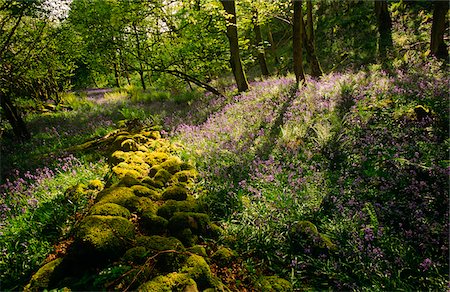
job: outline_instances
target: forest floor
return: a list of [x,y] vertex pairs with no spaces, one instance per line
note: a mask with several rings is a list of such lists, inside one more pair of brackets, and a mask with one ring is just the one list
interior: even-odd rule
[[[388,73],[376,68],[366,71],[328,74],[317,80],[307,78],[306,84],[295,90],[293,77],[272,78],[252,82],[250,91],[240,94],[231,86],[223,98],[204,93],[172,96],[163,92],[143,92],[135,89],[123,90],[91,89],[79,94],[71,93],[63,97],[72,110],[31,114],[26,118],[34,138],[22,145],[10,143],[7,136],[2,137],[1,240],[2,257],[0,261],[2,290],[18,289],[28,282],[31,275],[60,244],[72,238],[74,222],[79,222],[81,213],[86,215],[92,200],[67,201],[66,190],[79,183],[89,185],[96,179],[106,183],[111,166],[106,150],[66,151],[72,147],[104,137],[118,129],[160,131],[163,140],[175,146],[170,153],[196,168],[199,175],[190,191],[211,219],[225,231],[221,236],[213,240],[213,246],[228,246],[240,256],[226,267],[211,266],[215,275],[222,275],[222,282],[234,291],[255,287],[263,275],[276,275],[287,280],[295,290],[322,289],[373,289],[377,290],[446,289],[448,273],[448,148],[448,74],[431,63],[409,64]],[[123,278],[128,268],[115,262],[92,271],[97,288]]]

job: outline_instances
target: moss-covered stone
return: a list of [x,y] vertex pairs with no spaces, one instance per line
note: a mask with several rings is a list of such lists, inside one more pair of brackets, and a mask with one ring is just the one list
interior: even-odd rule
[[284,279],[280,278],[276,276],[264,276],[259,279],[255,284],[255,288],[259,291],[265,291],[278,292],[291,291],[293,290],[292,286],[290,282]]
[[145,184],[157,189],[160,189],[164,187],[164,183],[160,181],[155,181],[154,179],[147,176],[143,178],[142,183],[146,183]]
[[129,157],[129,154],[120,150],[118,150],[114,152],[113,153],[109,159],[109,161],[112,165],[116,165],[122,162],[127,162]]
[[157,212],[157,215],[163,217],[167,219],[169,219],[173,216],[175,212],[200,212],[201,210],[200,206],[199,206],[195,200],[191,200],[189,199],[185,201],[180,201],[170,200],[166,201],[162,206],[160,206]]
[[156,201],[160,199],[162,195],[153,189],[149,189],[151,188],[141,185],[134,185],[130,188],[133,190],[134,194],[140,197],[146,197]]
[[212,274],[209,266],[203,257],[194,254],[189,256],[182,268],[178,271],[181,273],[186,273],[190,278],[194,279],[198,286],[198,288],[202,290],[210,287],[214,287],[213,275]]
[[132,139],[126,139],[121,143],[120,147],[122,150],[123,151],[137,151],[138,149],[138,144]]
[[105,255],[110,258],[115,258],[119,256],[123,253],[133,240],[135,235],[135,229],[133,224],[125,218],[117,216],[109,216],[91,215],[86,217],[81,221],[76,233],[76,238],[86,247],[100,253]]
[[197,292],[198,290],[196,282],[185,273],[180,273],[174,272],[163,276],[156,277],[150,281],[145,283],[138,288],[139,291],[166,292],[178,291],[193,292]]
[[171,232],[175,232],[180,231],[186,228],[190,229],[196,234],[206,234],[208,225],[210,221],[209,217],[206,213],[184,212],[175,212],[173,216],[170,218],[169,222],[168,227]]
[[89,193],[87,190],[87,189],[86,185],[80,183],[76,185],[69,188],[65,191],[65,197],[70,199],[73,202],[81,202],[87,200]]
[[141,214],[146,212],[149,213],[156,214],[158,207],[155,203],[154,201],[149,198],[145,197],[138,197],[138,199],[135,204],[135,210],[139,213]]
[[99,180],[90,180],[87,187],[88,189],[93,190],[99,191],[103,190],[104,186],[103,182]]
[[150,139],[142,134],[136,134],[134,135],[133,135],[132,139],[141,144],[145,144],[145,143],[149,142]]
[[159,169],[153,178],[155,181],[159,181],[165,184],[170,181],[170,180],[172,176],[168,171],[164,169]]
[[139,236],[136,240],[136,245],[145,247],[146,248],[151,251],[164,251],[168,250],[185,251],[185,249],[183,245],[177,238],[171,237],[166,237],[155,235],[151,236]]
[[291,245],[294,251],[301,251],[305,248],[313,248],[312,252],[315,253],[323,252],[325,250],[331,250],[335,249],[335,246],[327,236],[320,234],[316,226],[312,222],[308,221],[300,221],[293,225],[289,231],[289,237],[291,241]]
[[122,206],[132,211],[134,211],[139,203],[139,198],[134,193],[132,189],[125,187],[111,187],[99,193],[96,200],[97,203],[114,203]]
[[224,230],[216,224],[211,222],[209,224],[208,222],[207,230],[206,234],[212,238],[213,239],[217,239],[224,235]]
[[188,195],[188,191],[186,188],[178,186],[172,186],[168,188],[163,192],[162,197],[163,200],[171,200],[182,201],[186,200]]
[[62,258],[58,258],[46,264],[39,269],[32,277],[30,281],[26,287],[25,285],[24,291],[41,291],[41,290],[50,288],[49,285],[50,282],[54,271],[61,263],[63,259]]
[[165,169],[170,173],[173,175],[174,174],[180,171],[181,171],[181,166],[182,162],[180,158],[175,156],[172,156],[165,161],[160,164],[161,167]]
[[200,245],[195,245],[187,249],[187,251],[203,257],[207,257],[207,253],[205,247]]
[[142,162],[138,160],[133,160],[135,161],[125,162],[121,162],[112,168],[113,172],[120,178],[122,178],[127,175],[133,177],[137,179],[143,179],[148,173],[150,168],[149,165],[144,162]]
[[117,186],[130,187],[131,187],[140,183],[140,181],[136,178],[132,176],[126,175],[122,178],[121,178],[117,185]]
[[132,136],[128,133],[129,134],[124,133],[117,136],[112,144],[113,150],[121,150],[122,144],[125,141],[132,138]]
[[230,248],[224,247],[220,247],[218,250],[211,255],[211,259],[218,265],[223,267],[228,265],[234,261],[236,257],[236,253],[232,250]]
[[146,234],[156,235],[160,235],[165,233],[167,229],[168,220],[162,217],[156,215],[152,212],[144,212],[141,217],[140,220],[140,224],[143,230]]
[[89,213],[91,215],[103,215],[120,216],[128,219],[131,215],[130,211],[124,207],[120,205],[113,203],[101,203],[99,204],[95,204],[91,209]]
[[168,154],[164,152],[153,151],[153,152],[148,153],[145,160],[146,160],[146,162],[153,165],[157,165],[163,162],[169,158],[169,154]]
[[142,264],[145,262],[148,255],[149,254],[146,248],[142,246],[136,246],[138,247],[134,247],[127,250],[122,258],[123,261],[132,263],[137,264]]
[[183,183],[192,182],[197,176],[197,172],[194,170],[183,170],[174,174],[174,175],[173,179],[177,181],[178,182],[185,182]]

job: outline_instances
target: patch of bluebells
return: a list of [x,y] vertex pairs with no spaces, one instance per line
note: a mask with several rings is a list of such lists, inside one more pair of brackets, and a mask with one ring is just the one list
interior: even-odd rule
[[51,183],[61,175],[67,175],[73,177],[84,176],[83,172],[92,175],[101,170],[105,162],[101,160],[96,163],[84,163],[73,155],[68,156],[56,158],[55,163],[53,168],[45,167],[36,169],[32,172],[28,171],[21,173],[17,170],[13,170],[13,175],[0,185],[0,217],[4,225],[8,219],[24,213],[38,207],[41,201],[45,201],[52,196],[54,191],[62,192],[71,185],[64,185],[64,182],[57,186],[55,186]]

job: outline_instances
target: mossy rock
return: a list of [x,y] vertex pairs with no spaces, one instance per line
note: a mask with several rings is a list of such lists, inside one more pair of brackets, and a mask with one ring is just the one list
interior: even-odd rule
[[206,234],[208,225],[210,221],[209,217],[206,213],[184,212],[175,212],[173,216],[169,219],[168,229],[172,232],[177,232],[187,228],[191,229],[195,234]]
[[217,239],[224,235],[224,230],[216,224],[211,222],[210,223],[208,223],[206,230],[207,228],[206,234],[212,238],[215,239]]
[[178,182],[182,182],[187,183],[194,180],[197,176],[197,171],[193,170],[183,170],[174,174],[173,179],[177,181]]
[[178,271],[181,273],[186,273],[190,278],[194,279],[197,284],[199,289],[203,290],[207,288],[214,287],[215,285],[212,273],[209,266],[203,257],[198,255],[193,254],[189,256],[182,268]]
[[156,181],[159,181],[163,183],[163,184],[167,184],[167,182],[169,182],[172,176],[168,171],[162,168],[163,169],[158,170],[154,177],[152,178]]
[[114,153],[110,156],[109,161],[112,165],[116,165],[122,162],[127,162],[129,157],[129,154],[120,150],[116,150],[118,151],[112,152]]
[[203,257],[207,257],[207,253],[205,247],[200,245],[195,245],[187,249],[187,251],[192,253]]
[[150,177],[154,177],[159,170],[163,169],[159,164],[157,165],[153,165],[150,169],[148,174]]
[[226,266],[232,263],[236,258],[236,253],[232,250],[230,248],[224,247],[220,247],[218,250],[211,255],[211,259],[218,265],[222,267]]
[[88,184],[87,188],[91,190],[100,191],[104,189],[104,185],[102,181],[98,180],[90,180]]
[[99,193],[96,200],[97,203],[114,203],[122,206],[130,210],[130,211],[134,211],[139,203],[139,197],[135,195],[132,189],[125,187],[111,187]]
[[124,152],[131,151],[136,151],[138,150],[138,146],[137,142],[132,139],[127,139],[122,142],[120,147]]
[[149,142],[150,139],[147,137],[141,134],[137,134],[133,135],[132,139],[141,144],[145,144],[145,143]]
[[180,201],[170,200],[166,201],[162,206],[160,206],[157,212],[157,215],[163,217],[167,219],[169,219],[177,212],[198,212],[202,210],[195,200],[189,200],[189,199],[185,201]]
[[131,187],[140,183],[140,180],[132,176],[126,175],[122,178],[121,178],[117,185],[118,186]]
[[87,190],[87,186],[83,184],[80,183],[76,185],[68,188],[65,192],[65,197],[70,199],[71,201],[76,202],[81,202],[87,200],[89,196],[89,192]]
[[197,244],[199,239],[198,235],[193,233],[193,231],[189,228],[185,228],[180,230],[174,231],[172,231],[171,234],[172,235],[177,238],[187,247],[193,246],[193,245]]
[[146,248],[151,251],[156,251],[156,252],[169,250],[184,251],[185,251],[185,249],[183,245],[177,238],[171,237],[165,237],[157,235],[152,235],[154,236],[139,236],[136,240],[136,245],[145,247]]
[[181,171],[189,171],[194,170],[195,172],[195,167],[192,165],[186,162],[184,162],[180,165]]
[[136,162],[132,162],[132,161],[128,163],[126,162],[121,162],[112,168],[113,172],[120,178],[122,178],[126,176],[127,175],[133,177],[137,179],[142,179],[146,176],[147,176],[150,168],[148,164],[144,163]]
[[118,216],[111,216],[91,215],[86,217],[81,221],[76,233],[76,238],[86,247],[102,254],[110,258],[115,258],[120,257],[133,240],[135,235],[135,229],[133,224],[125,218]]
[[300,221],[293,225],[289,231],[289,237],[291,241],[291,245],[294,251],[302,251],[306,247],[314,249],[311,251],[314,253],[318,253],[328,249],[329,250],[335,250],[335,245],[331,242],[330,238],[324,235],[320,234],[316,226],[312,222],[308,221]]
[[161,198],[161,194],[160,194],[155,190],[145,186],[141,185],[134,185],[130,188],[133,190],[134,194],[140,197],[146,197],[148,198],[156,201],[160,199]]
[[153,151],[153,152],[148,153],[145,160],[146,160],[147,163],[151,163],[152,165],[156,165],[161,163],[167,160],[170,156],[170,155],[164,152]]
[[54,270],[60,265],[63,259],[62,258],[58,258],[46,264],[39,269],[32,277],[29,283],[25,286],[24,291],[39,291],[50,288],[49,285],[53,275]]
[[129,217],[130,219],[131,215],[130,211],[126,208],[120,205],[113,203],[101,203],[99,204],[95,204],[91,209],[89,213],[91,215],[103,215],[120,216],[128,219]]
[[162,195],[162,199],[166,201],[167,200],[171,200],[182,201],[186,200],[188,195],[188,191],[186,188],[178,186],[171,186],[164,191]]
[[156,215],[152,212],[144,212],[141,217],[140,220],[140,225],[145,233],[147,234],[156,235],[160,235],[165,233],[167,229],[168,220],[162,217]]
[[196,282],[185,273],[180,273],[175,272],[168,274],[163,276],[163,275],[156,277],[150,281],[146,282],[138,288],[138,291],[167,292],[177,291],[190,292],[196,292],[200,290],[198,290]]
[[161,167],[165,169],[170,173],[173,175],[174,174],[180,171],[181,171],[181,166],[182,162],[180,158],[175,156],[172,156],[165,161],[160,164]]
[[145,197],[136,197],[138,198],[136,202],[135,203],[134,208],[138,213],[142,214],[146,212],[154,214],[156,214],[158,207],[155,203],[154,201],[149,198]]
[[122,258],[123,261],[136,264],[141,264],[145,263],[146,260],[149,253],[145,247],[141,246],[136,246],[138,247],[133,247],[127,250]]
[[290,282],[284,279],[280,278],[276,276],[264,276],[259,279],[255,284],[255,288],[259,291],[265,291],[278,292],[293,291],[293,288]]
[[160,181],[155,181],[154,179],[147,176],[143,178],[142,183],[143,183],[157,189],[160,189],[164,187],[164,183]]

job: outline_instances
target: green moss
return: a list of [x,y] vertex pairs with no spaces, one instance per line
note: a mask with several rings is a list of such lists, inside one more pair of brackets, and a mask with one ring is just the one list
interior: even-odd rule
[[178,186],[173,186],[168,188],[163,192],[162,197],[163,200],[171,200],[182,201],[186,200],[188,195],[188,191],[186,188]]
[[183,266],[179,272],[182,273],[186,273],[190,278],[194,279],[198,286],[202,290],[210,287],[214,287],[214,283],[212,274],[209,266],[206,262],[204,258],[198,255],[190,255]]
[[174,179],[178,182],[183,182],[187,183],[188,182],[192,182],[197,176],[197,172],[194,170],[183,170],[174,174]]
[[120,150],[118,150],[114,152],[109,159],[109,161],[112,165],[116,165],[120,163],[121,162],[127,162],[129,157],[129,154]]
[[167,228],[168,220],[162,217],[156,215],[152,212],[144,212],[141,217],[140,220],[140,224],[142,228],[146,234],[159,235],[163,234],[166,232]]
[[223,267],[229,265],[236,257],[236,255],[234,251],[226,247],[220,247],[217,251],[212,254],[211,259],[218,265]]
[[104,186],[105,185],[101,182],[103,181],[97,180],[91,180],[90,182],[89,180],[88,186],[87,188],[91,190],[94,190],[99,191],[103,190]]
[[156,214],[158,207],[154,202],[154,201],[149,198],[145,197],[138,197],[138,199],[135,204],[135,210],[142,214],[142,213],[146,212]]
[[218,239],[220,237],[224,235],[224,230],[216,224],[210,222],[207,227],[207,235],[214,239]]
[[255,287],[256,287],[258,291],[271,291],[273,292],[278,291],[282,292],[287,291],[291,291],[293,290],[292,286],[290,282],[284,279],[280,278],[276,276],[265,276],[261,278],[255,283]]
[[175,156],[172,156],[165,161],[160,164],[161,167],[165,169],[170,173],[173,175],[181,170],[181,166],[182,162],[180,158]]
[[164,169],[159,169],[153,178],[156,181],[160,181],[165,184],[170,180],[172,176],[168,171]]
[[143,178],[142,183],[144,183],[154,188],[159,189],[160,189],[164,187],[164,183],[160,181],[156,181],[148,176]]
[[331,242],[330,238],[325,235],[320,234],[317,228],[314,224],[309,221],[300,221],[292,226],[289,232],[289,237],[294,251],[301,251],[304,247],[309,246],[313,248],[313,253],[318,253],[326,249],[332,250],[336,248],[334,244]]
[[122,206],[132,211],[136,209],[136,207],[139,203],[139,199],[130,188],[124,187],[111,187],[99,193],[96,200],[97,203],[114,203]]
[[173,216],[170,218],[169,222],[168,227],[171,232],[175,232],[188,228],[192,230],[196,234],[206,234],[208,225],[210,221],[209,216],[203,213],[187,212],[175,212]]
[[186,274],[182,273],[173,272],[164,276],[159,276],[148,282],[142,285],[137,289],[140,291],[164,292],[181,291],[198,291],[197,285],[195,281]]
[[134,194],[140,197],[146,197],[156,201],[157,199],[158,201],[161,197],[161,196],[158,192],[153,189],[151,189],[142,185],[134,185],[130,188],[133,190]]
[[114,258],[124,252],[135,236],[134,225],[125,218],[117,216],[109,216],[91,215],[84,218],[76,231],[76,238],[85,246],[109,257]]
[[136,160],[133,160],[127,163],[128,162],[121,162],[117,165],[112,168],[113,172],[120,178],[122,178],[126,175],[128,175],[137,179],[143,179],[148,173],[150,168],[149,165],[142,161],[141,163],[137,157]]
[[145,262],[148,255],[148,252],[146,248],[141,246],[137,246],[127,250],[122,258],[123,261],[132,263],[137,264],[142,264]]
[[138,149],[138,144],[132,139],[127,139],[123,141],[120,146],[121,149],[126,152],[127,151],[137,151]]
[[24,291],[38,291],[49,288],[49,284],[54,271],[61,263],[63,259],[62,258],[58,258],[46,264],[39,269],[32,277],[29,283],[24,289]]
[[124,207],[114,203],[101,203],[99,204],[95,204],[91,209],[89,213],[91,215],[103,215],[120,216],[126,218],[130,218],[131,214],[129,210]]
[[160,206],[157,212],[157,215],[163,217],[167,219],[171,218],[175,212],[197,212],[201,211],[201,207],[197,204],[195,200],[189,200],[189,199],[185,201],[180,201],[170,200],[166,201],[162,206]]
[[172,250],[181,251],[185,251],[185,249],[183,245],[177,238],[171,237],[166,237],[155,235],[151,236],[141,236],[136,239],[136,243],[138,246],[142,246],[146,248],[151,251],[157,251],[155,252],[161,251]]
[[195,245],[191,247],[186,250],[188,251],[195,254],[203,257],[207,257],[206,248],[200,245]]
[[122,146],[122,143],[127,140],[132,138],[132,136],[124,133],[125,134],[119,135],[117,136],[112,144],[113,150],[120,150]]
[[131,138],[137,142],[141,144],[145,144],[145,143],[149,142],[149,138],[145,136],[142,134],[136,134]]
[[69,199],[73,202],[81,202],[87,200],[89,194],[88,194],[86,185],[80,183],[76,185],[69,188],[65,191],[65,197]]
[[155,165],[151,167],[148,174],[150,177],[154,177],[158,171],[162,169],[162,167],[158,164],[159,165]]
[[118,186],[131,187],[140,183],[140,181],[136,178],[132,176],[126,175],[122,178],[121,178],[118,184]]
[[147,161],[153,165],[155,165],[159,164],[163,162],[169,158],[169,154],[162,152],[155,151],[147,154],[146,158],[146,162]]

